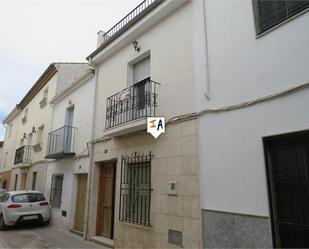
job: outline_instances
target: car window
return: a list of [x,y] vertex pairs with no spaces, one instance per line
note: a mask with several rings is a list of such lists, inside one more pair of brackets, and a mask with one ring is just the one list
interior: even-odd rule
[[17,203],[21,203],[36,202],[45,201],[45,198],[43,194],[41,193],[27,193],[25,194],[20,194],[12,196],[12,202]]

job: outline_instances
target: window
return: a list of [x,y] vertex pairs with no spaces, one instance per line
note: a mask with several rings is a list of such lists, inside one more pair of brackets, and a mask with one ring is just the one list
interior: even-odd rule
[[120,221],[132,223],[146,226],[150,226],[150,211],[151,189],[151,160],[152,156],[150,151],[148,155],[140,155],[136,153],[130,156],[122,157],[121,175],[120,198],[120,214],[119,219]]
[[15,180],[14,189],[16,192],[17,188],[18,176],[18,174],[15,175]]
[[43,93],[43,99],[48,97],[48,88],[46,88]]
[[135,102],[134,105],[136,108],[136,110],[139,114],[139,111],[145,109],[146,93],[145,89],[147,80],[145,80],[150,78],[150,57],[146,57],[146,58],[140,61],[133,65],[133,94]]
[[24,113],[24,117],[22,119],[22,124],[25,124],[27,121],[28,112],[28,108],[26,109],[25,109]]
[[41,144],[43,141],[43,137],[44,125],[43,125],[39,127],[37,133],[37,144]]
[[35,190],[37,177],[37,172],[33,172],[32,179],[32,190]]
[[43,108],[47,105],[48,95],[48,88],[46,88],[43,92],[43,97],[41,101],[40,102],[40,108],[42,109]]
[[41,193],[29,193],[25,194],[21,194],[13,195],[12,198],[12,202],[15,203],[27,203],[36,202],[45,201],[45,198],[43,194]]
[[32,146],[32,142],[33,134],[31,133],[29,133],[27,139],[27,144],[28,146]]
[[43,125],[39,127],[37,132],[37,136],[36,143],[33,147],[34,151],[36,152],[41,151],[42,147],[43,139],[44,125]]
[[54,174],[52,175],[51,192],[50,198],[51,206],[54,207],[60,207],[61,203],[62,188],[63,182],[63,174]]
[[309,8],[309,1],[287,0],[274,1],[270,0],[253,0],[254,7],[255,13],[256,24],[257,34],[260,34],[268,30],[286,20],[294,16],[304,10]]

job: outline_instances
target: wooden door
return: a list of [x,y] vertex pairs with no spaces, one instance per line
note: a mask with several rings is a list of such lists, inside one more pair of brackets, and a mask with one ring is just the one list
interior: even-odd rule
[[103,236],[112,239],[113,237],[113,233],[114,211],[114,200],[115,178],[115,164],[109,164],[107,165],[102,165],[100,169],[99,189],[98,198],[97,222],[97,235]]
[[27,175],[26,173],[22,173],[21,184],[21,190],[26,190]]
[[77,176],[77,189],[76,202],[75,217],[74,228],[77,230],[82,232],[84,229],[84,217],[86,200],[87,184],[87,174],[80,174],[78,175]]

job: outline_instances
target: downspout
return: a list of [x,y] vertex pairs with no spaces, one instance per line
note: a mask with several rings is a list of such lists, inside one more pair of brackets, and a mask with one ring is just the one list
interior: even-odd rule
[[[44,179],[43,192],[46,197],[45,189],[46,191],[46,183],[47,175],[49,164],[49,159],[47,159],[47,163],[44,176]],[[50,132],[51,132],[53,128],[54,116],[54,105],[50,103],[50,106],[52,109],[51,121],[50,126]],[[48,133],[47,136],[47,140],[46,140],[48,143]],[[50,195],[49,198],[50,200]]]
[[93,108],[92,127],[91,142],[87,143],[87,148],[89,144],[90,145],[89,152],[89,157],[88,178],[87,185],[86,204],[85,217],[84,221],[84,225],[83,240],[87,240],[88,233],[89,227],[89,221],[90,213],[89,215],[90,208],[91,194],[91,190],[93,175],[93,145],[92,141],[94,140],[95,132],[95,123],[96,105],[97,99],[96,95],[98,82],[98,71],[95,65],[91,63],[91,57],[88,64],[92,67],[94,68],[95,72],[94,100]]
[[204,95],[209,101],[210,99],[210,86],[209,69],[208,52],[208,39],[207,30],[206,13],[206,0],[202,0],[203,4],[203,24],[204,30],[205,48],[205,62],[204,67],[205,65],[206,83],[206,91]]

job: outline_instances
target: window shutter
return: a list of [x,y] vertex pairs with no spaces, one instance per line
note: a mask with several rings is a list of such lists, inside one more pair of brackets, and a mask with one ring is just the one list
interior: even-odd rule
[[287,17],[286,1],[275,1],[263,0],[259,0],[259,14],[260,26],[261,32],[265,31],[285,20]]
[[309,7],[309,2],[308,0],[306,1],[296,1],[298,0],[293,1],[289,0],[288,2],[287,0],[288,16],[290,17],[300,12]]
[[133,83],[139,82],[140,81],[146,78],[150,77],[150,57],[147,57],[134,65],[134,76]]

